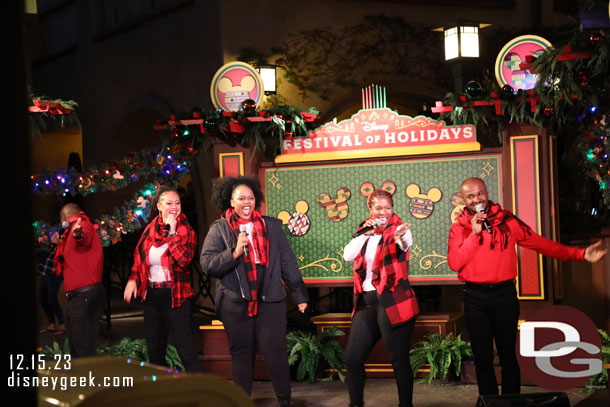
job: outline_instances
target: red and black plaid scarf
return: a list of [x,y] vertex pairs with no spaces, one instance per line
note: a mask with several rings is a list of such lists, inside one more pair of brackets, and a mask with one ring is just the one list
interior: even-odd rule
[[[170,236],[163,236],[166,224],[164,222],[160,214],[153,219],[145,229],[139,240],[135,250],[133,269],[138,270],[140,284],[138,288],[139,294],[143,299],[143,294],[147,288],[150,271],[149,253],[152,246],[159,247],[168,242]],[[170,272],[171,268],[169,250],[161,256],[161,265],[165,273],[166,281],[172,281]],[[177,221],[176,232],[180,234],[188,234],[187,227],[190,227],[187,218],[182,212],[178,217]]]
[[[394,236],[397,227],[403,224],[399,216],[394,213],[383,230],[381,239],[377,247],[375,256],[372,266],[372,283],[380,294],[387,289],[393,291],[399,279],[408,277],[403,275],[403,268],[408,271],[408,249],[406,253],[398,249]],[[354,277],[359,276],[361,281],[365,280],[367,266],[365,256],[367,245],[366,243],[361,250],[360,254],[354,263]],[[357,231],[362,229],[364,224],[370,217],[360,224]],[[361,292],[361,283],[359,292],[354,294]]]
[[[492,229],[492,234],[490,242],[490,245],[492,249],[497,245],[503,250],[508,248],[509,241],[511,230],[508,224],[510,222],[517,222],[527,236],[531,235],[532,231],[528,225],[524,223],[509,211],[503,210],[499,204],[489,201],[488,203],[489,209],[487,213],[487,219]],[[472,229],[471,220],[474,215],[468,210],[465,210],[462,214],[458,216],[458,221],[465,229],[470,230]],[[480,244],[483,242],[483,234],[479,234]]]
[[85,221],[90,222],[90,221],[86,214],[82,211],[67,220],[69,222],[70,226],[63,231],[61,238],[61,240],[56,249],[54,259],[55,267],[57,275],[62,275],[63,271],[64,255],[65,245],[67,241],[69,234],[72,229],[72,226],[76,223],[79,218]]
[[269,249],[267,231],[262,217],[258,211],[253,210],[250,220],[243,220],[236,214],[233,208],[229,208],[224,216],[237,237],[241,233],[240,224],[246,224],[252,222],[252,241],[254,248],[248,239],[249,256],[244,256],[244,262],[251,298],[248,305],[248,316],[252,317],[257,315],[258,309],[257,270],[257,265],[255,261],[254,249],[256,252],[260,265],[266,267],[268,263],[268,259]]

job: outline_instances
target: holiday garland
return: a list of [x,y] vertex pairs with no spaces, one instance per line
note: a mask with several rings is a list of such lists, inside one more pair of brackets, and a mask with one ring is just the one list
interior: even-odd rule
[[91,193],[107,191],[115,191],[125,187],[139,180],[153,175],[158,179],[180,178],[188,173],[191,159],[198,151],[192,146],[194,139],[185,139],[176,132],[173,137],[181,137],[182,139],[170,145],[154,149],[146,149],[137,153],[133,152],[123,159],[79,172],[73,168],[54,170],[43,169],[31,176],[33,187],[33,192],[39,194],[54,194],[59,196],[74,195],[80,195],[85,196]]
[[[163,182],[148,183],[135,194],[132,199],[126,202],[120,207],[114,208],[113,213],[102,215],[100,219],[94,219],[92,222],[100,237],[103,248],[116,243],[121,240],[121,235],[133,232],[147,223],[150,212],[150,204],[155,194],[157,189],[161,183],[169,186],[176,187],[178,183],[178,179],[169,179]],[[37,236],[40,247],[50,249],[50,238],[55,232],[59,232],[61,228],[60,224],[51,225],[42,221],[37,221],[33,223],[35,236]]]
[[443,102],[438,101],[431,111],[441,113],[441,117],[454,123],[482,125],[496,131],[500,139],[505,125],[512,123],[527,123],[550,128],[560,137],[574,137],[583,155],[583,164],[587,173],[599,184],[605,204],[610,208],[610,168],[608,159],[610,128],[607,117],[610,113],[610,37],[601,31],[587,31],[579,29],[569,33],[536,58],[530,58],[520,67],[538,75],[535,87],[529,91],[522,90],[514,91],[509,85],[484,91],[477,82],[472,82],[467,85],[465,94],[459,95],[452,93],[447,94]]
[[57,127],[62,128],[80,125],[78,118],[74,111],[78,104],[77,102],[71,100],[51,99],[45,96],[38,96],[30,94],[29,98],[31,103],[28,109],[31,114],[29,115],[30,127],[32,134],[39,135],[44,132],[49,130],[48,122],[52,123],[53,127]]
[[[196,109],[189,113],[171,116],[167,123],[157,122],[153,128],[168,131],[163,147],[130,154],[123,159],[79,172],[72,168],[53,171],[43,169],[32,175],[33,192],[38,194],[73,195],[85,195],[105,191],[115,191],[141,179],[152,176],[156,179],[142,188],[129,201],[93,222],[105,247],[120,241],[121,235],[135,231],[147,222],[150,209],[149,205],[160,183],[176,187],[180,178],[188,174],[192,159],[199,153],[199,145],[215,136],[230,144],[253,145],[256,152],[265,152],[274,158],[280,151],[284,137],[306,136],[309,129],[320,122],[317,113],[313,107],[308,113],[289,106],[278,106],[258,112],[246,101],[242,110],[234,113],[215,110]],[[51,235],[60,229],[59,225],[51,226],[41,220],[33,223],[41,247],[48,245]]]

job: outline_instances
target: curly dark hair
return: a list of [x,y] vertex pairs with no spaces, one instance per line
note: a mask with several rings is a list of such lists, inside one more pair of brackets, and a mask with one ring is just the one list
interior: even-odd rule
[[255,176],[242,176],[234,177],[226,176],[224,177],[213,180],[211,200],[214,207],[220,214],[224,214],[231,206],[230,202],[233,192],[237,187],[242,185],[246,186],[252,190],[256,199],[255,207],[258,211],[263,200],[263,195],[260,182]]

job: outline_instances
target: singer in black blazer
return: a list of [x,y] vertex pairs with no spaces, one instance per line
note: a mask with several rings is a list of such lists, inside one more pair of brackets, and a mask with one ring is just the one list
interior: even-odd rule
[[[285,302],[286,292],[284,284],[290,289],[292,297],[301,312],[307,307],[308,295],[294,254],[283,230],[281,221],[264,215],[262,219],[267,233],[268,259],[266,267],[260,267],[257,280],[258,312],[255,316],[248,316],[248,303],[252,298],[243,256],[243,244],[238,243],[239,238],[224,217],[213,222],[205,239],[200,258],[202,270],[210,276],[218,278],[215,297],[216,313],[223,323],[230,347],[232,358],[233,381],[250,394],[255,356],[259,344],[280,406],[289,406],[291,398],[290,379],[286,348],[286,309]],[[250,210],[260,205],[262,195],[259,180],[249,177],[225,177],[215,181],[213,186],[212,201],[218,212],[223,214],[236,202],[233,197],[245,190],[253,202]],[[233,206],[237,215],[241,212]]]

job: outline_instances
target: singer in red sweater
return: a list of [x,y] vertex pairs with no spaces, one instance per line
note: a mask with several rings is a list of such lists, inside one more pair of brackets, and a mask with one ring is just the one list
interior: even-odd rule
[[467,207],[450,229],[447,260],[450,268],[458,273],[458,279],[465,282],[464,297],[465,318],[474,356],[479,393],[489,395],[498,394],[498,388],[493,368],[493,345],[495,341],[502,370],[502,394],[520,393],[520,373],[515,351],[519,306],[514,280],[517,274],[515,244],[534,250],[539,253],[562,260],[584,260],[595,263],[607,253],[600,241],[585,248],[577,248],[563,245],[540,236],[508,210],[504,210],[497,204],[489,201],[485,183],[479,178],[468,178],[462,184],[459,190]]
[[61,208],[60,218],[62,222],[62,232],[53,234],[52,240],[57,246],[55,257],[55,267],[58,275],[63,277],[67,301],[66,308],[66,325],[71,354],[73,358],[96,356],[95,348],[99,330],[98,324],[104,308],[105,291],[101,283],[103,274],[103,252],[100,239],[96,230],[85,213],[75,203],[68,203]]

